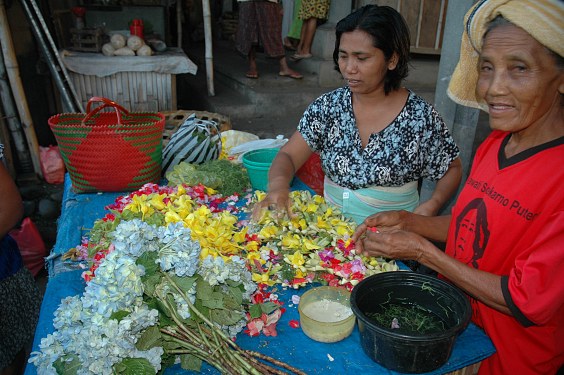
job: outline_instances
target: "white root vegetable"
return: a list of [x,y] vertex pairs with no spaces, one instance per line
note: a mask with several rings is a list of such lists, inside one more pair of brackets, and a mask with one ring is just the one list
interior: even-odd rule
[[146,45],[142,45],[136,52],[136,54],[139,56],[150,56],[154,53],[153,52],[150,46]]
[[115,49],[114,55],[117,56],[135,56],[135,53],[131,48],[127,47],[123,47],[116,50]]
[[111,43],[107,43],[102,46],[102,53],[106,56],[113,56],[115,51],[115,49],[112,45]]
[[119,49],[125,46],[127,40],[125,36],[121,34],[117,33],[115,34],[113,34],[110,39],[110,42],[112,46],[115,50]]
[[134,36],[130,36],[127,40],[127,47],[128,47],[134,51],[136,51],[140,48],[145,44],[142,38],[141,38],[137,36],[133,35]]

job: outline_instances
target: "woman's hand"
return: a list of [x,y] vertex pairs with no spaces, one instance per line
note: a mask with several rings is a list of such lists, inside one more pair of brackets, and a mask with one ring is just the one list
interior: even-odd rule
[[274,211],[278,211],[281,216],[285,214],[289,217],[293,216],[292,209],[291,211],[292,202],[289,196],[289,189],[277,189],[268,193],[263,200],[259,202],[253,207],[251,217],[252,221],[258,221],[262,217],[264,210]]
[[384,232],[395,230],[401,230],[405,229],[405,225],[409,212],[405,211],[384,211],[372,215],[366,218],[356,229],[351,239],[355,242],[358,251],[362,253],[363,249],[362,239],[367,233]]
[[394,230],[382,232],[369,230],[364,237],[360,238],[356,244],[359,251],[366,256],[378,257],[379,256],[390,259],[411,260],[420,261],[425,249],[429,243],[426,239],[414,233],[395,229]]

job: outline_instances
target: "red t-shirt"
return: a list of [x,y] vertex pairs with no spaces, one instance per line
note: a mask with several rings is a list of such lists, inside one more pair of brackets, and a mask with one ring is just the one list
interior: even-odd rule
[[475,268],[502,276],[501,286],[507,304],[514,316],[504,314],[472,299],[473,321],[484,329],[496,347],[496,354],[484,361],[480,369],[480,374],[554,374],[564,362],[564,137],[526,151],[507,159],[503,151],[509,135],[505,132],[494,131],[484,142],[477,151],[471,172],[453,210],[446,253]]

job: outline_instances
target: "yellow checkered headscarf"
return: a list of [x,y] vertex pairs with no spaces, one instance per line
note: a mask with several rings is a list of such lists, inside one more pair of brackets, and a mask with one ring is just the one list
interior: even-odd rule
[[489,22],[500,15],[509,21],[527,32],[540,43],[561,56],[564,56],[564,0],[479,0],[467,13],[464,20],[465,28],[462,36],[460,56],[458,63],[451,78],[447,92],[450,98],[458,104],[476,108],[482,108],[475,93],[478,76],[477,66],[479,54],[482,48],[483,37],[486,31]]

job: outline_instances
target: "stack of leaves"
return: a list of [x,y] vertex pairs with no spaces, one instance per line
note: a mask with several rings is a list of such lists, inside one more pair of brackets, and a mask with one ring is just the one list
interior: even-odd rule
[[174,186],[182,184],[192,185],[196,185],[200,184],[216,190],[224,196],[229,196],[237,193],[241,195],[245,193],[250,187],[250,183],[248,175],[244,168],[239,164],[234,163],[224,159],[206,161],[201,164],[194,164],[183,162],[173,167],[171,171],[165,174],[170,186]]

